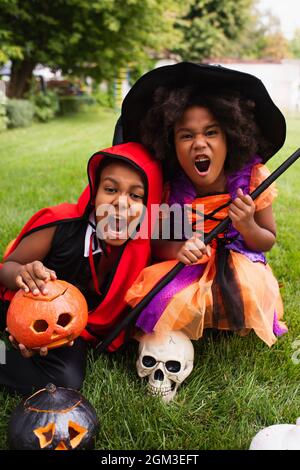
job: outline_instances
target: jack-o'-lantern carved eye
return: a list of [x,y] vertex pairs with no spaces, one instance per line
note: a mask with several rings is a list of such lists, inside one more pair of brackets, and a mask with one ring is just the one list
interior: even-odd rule
[[60,314],[58,319],[57,324],[62,327],[66,327],[72,320],[72,315],[69,313],[63,313],[61,314]]
[[43,320],[44,319],[39,319],[34,322],[31,328],[37,333],[41,333],[46,331],[47,330],[49,325],[48,325],[47,321]]
[[73,448],[73,449],[77,447],[80,443],[87,432],[87,428],[80,426],[77,424],[71,421],[69,421],[68,427],[71,447]]
[[36,436],[38,437],[41,449],[51,444],[54,435],[55,429],[55,423],[50,423],[50,424],[44,427],[42,427],[38,428],[33,431]]

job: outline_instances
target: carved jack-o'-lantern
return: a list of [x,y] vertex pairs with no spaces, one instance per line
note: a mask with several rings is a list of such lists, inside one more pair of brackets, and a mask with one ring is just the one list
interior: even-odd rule
[[45,389],[40,390],[19,404],[12,414],[9,422],[8,433],[9,448],[17,450],[61,450],[84,449],[93,448],[96,434],[99,426],[98,418],[94,409],[90,403],[78,392],[74,390],[56,386],[52,384],[48,384]]
[[46,346],[50,349],[64,345],[79,336],[86,325],[88,317],[88,308],[85,298],[77,288],[71,284],[60,280],[47,282],[47,288],[49,292],[47,295],[40,294],[36,296],[31,293],[26,293],[20,290],[16,293],[10,304],[7,314],[7,326],[9,331],[19,343],[23,344],[29,348],[38,348]]

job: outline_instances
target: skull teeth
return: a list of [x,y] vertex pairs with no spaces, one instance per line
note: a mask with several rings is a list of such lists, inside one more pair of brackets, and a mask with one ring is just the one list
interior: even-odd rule
[[172,389],[170,388],[166,389],[161,388],[159,389],[149,384],[148,386],[151,394],[154,395],[166,396],[167,395],[172,392]]

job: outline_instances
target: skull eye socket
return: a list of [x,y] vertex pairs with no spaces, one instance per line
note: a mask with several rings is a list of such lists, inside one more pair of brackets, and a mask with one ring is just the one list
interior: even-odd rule
[[68,313],[61,313],[58,318],[57,325],[62,326],[60,327],[65,327],[71,322],[72,318],[72,316]]
[[49,325],[48,324],[46,320],[40,319],[35,321],[32,326],[33,330],[38,333],[45,332],[48,328]]
[[157,362],[156,359],[151,356],[146,356],[148,355],[144,356],[143,355],[142,362],[143,366],[147,368],[149,368],[155,366],[156,362]]
[[165,365],[166,369],[170,372],[175,373],[180,371],[181,367],[181,365],[179,361],[167,361]]

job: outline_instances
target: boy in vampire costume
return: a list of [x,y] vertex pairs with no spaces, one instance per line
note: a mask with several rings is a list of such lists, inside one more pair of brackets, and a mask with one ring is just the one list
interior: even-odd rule
[[[162,179],[160,165],[141,144],[130,142],[97,152],[90,159],[87,167],[89,184],[79,198],[77,204],[64,203],[57,206],[42,209],[29,220],[5,254],[4,260],[0,267],[0,301],[1,323],[5,327],[5,315],[10,302],[18,288],[35,293],[46,293],[48,281],[57,278],[70,282],[80,289],[87,301],[89,309],[89,319],[86,328],[71,347],[60,348],[33,354],[24,348],[11,348],[6,353],[6,364],[0,364],[0,386],[26,394],[37,388],[43,388],[48,382],[54,382],[58,386],[80,388],[85,375],[86,353],[86,344],[96,345],[117,323],[119,319],[125,315],[127,310],[124,295],[139,273],[149,262],[153,212],[151,208],[160,203],[162,195]],[[97,209],[102,204],[110,204],[117,209],[117,232],[126,228],[127,236],[122,238],[109,236],[116,233],[116,228],[110,230],[108,220],[108,230],[105,240],[98,237],[98,224],[100,220]],[[133,220],[121,216],[128,213],[133,204],[141,208],[140,215],[136,220],[133,231],[129,234],[129,227]],[[109,347],[110,352],[116,350],[124,343],[125,335],[124,331]]]

